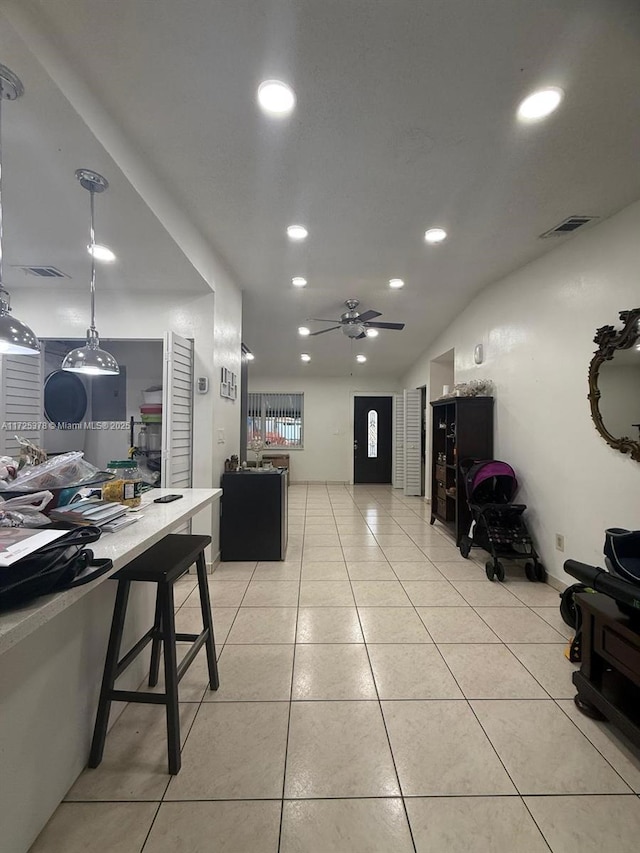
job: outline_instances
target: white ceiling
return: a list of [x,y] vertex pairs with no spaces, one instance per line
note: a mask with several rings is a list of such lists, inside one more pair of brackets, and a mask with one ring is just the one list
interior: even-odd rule
[[[0,61],[21,77],[25,90],[24,96],[16,101],[4,102],[2,115],[5,282],[14,294],[25,288],[36,293],[40,288],[81,289],[89,291],[90,257],[87,251],[89,222],[89,194],[81,188],[73,175],[78,167],[93,168],[109,180],[109,189],[95,199],[97,239],[117,252],[117,262],[97,265],[98,307],[101,295],[115,290],[166,291],[178,288],[191,292],[205,292],[210,290],[110,157],[98,142],[9,24],[2,19],[0,29]],[[26,276],[16,265],[54,265],[71,278],[45,279]]]
[[[376,340],[359,342],[370,360],[356,370],[364,375],[400,375],[480,288],[557,245],[537,236],[571,214],[609,215],[640,197],[640,4],[635,0],[490,0],[153,0],[37,0],[36,6],[47,31],[176,199],[230,266],[245,291],[245,341],[256,353],[253,371],[264,374],[346,375],[353,367],[351,343],[339,331],[309,340],[298,339],[296,328],[309,316],[337,316],[344,299],[352,295],[383,314],[382,320],[407,322],[405,332],[382,332]],[[297,111],[288,121],[270,121],[255,108],[255,91],[262,78],[287,79],[297,92]],[[543,84],[566,89],[564,106],[546,122],[522,127],[513,116],[522,97]],[[424,245],[422,232],[433,224],[447,227],[451,238],[438,248]],[[285,225],[299,221],[309,226],[309,241],[296,246],[286,243]],[[75,191],[69,165],[60,170],[53,147],[41,157]],[[386,280],[396,276],[406,279],[405,290],[390,293]],[[291,289],[292,274],[310,279],[304,292]],[[312,364],[301,366],[298,356],[303,349],[312,353]]]

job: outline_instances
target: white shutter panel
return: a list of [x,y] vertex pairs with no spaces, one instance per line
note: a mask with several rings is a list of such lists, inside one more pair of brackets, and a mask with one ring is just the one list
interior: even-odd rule
[[43,445],[43,431],[40,426],[44,420],[43,407],[43,358],[39,356],[3,355],[0,359],[0,442],[0,455],[7,455],[17,458],[20,447],[15,438],[16,434],[28,439],[38,446]]
[[405,474],[404,495],[421,495],[421,473],[420,469],[421,463],[421,390],[404,390],[404,468]]
[[404,433],[405,426],[404,421],[404,397],[401,393],[394,395],[394,439],[395,443],[394,456],[394,465],[393,488],[404,488],[405,482]]
[[163,443],[161,484],[163,488],[190,488],[192,483],[193,381],[193,343],[171,332],[165,334],[164,347],[163,416]]

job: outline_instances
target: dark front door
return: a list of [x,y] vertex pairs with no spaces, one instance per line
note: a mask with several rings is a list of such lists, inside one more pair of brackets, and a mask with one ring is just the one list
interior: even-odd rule
[[354,398],[354,483],[391,483],[392,463],[392,400],[391,396],[379,397],[363,397],[359,396]]

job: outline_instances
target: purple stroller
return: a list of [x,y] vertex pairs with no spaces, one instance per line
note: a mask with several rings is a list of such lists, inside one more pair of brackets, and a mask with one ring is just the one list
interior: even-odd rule
[[505,578],[505,569],[499,558],[507,558],[511,560],[525,560],[525,574],[529,581],[544,581],[547,576],[523,518],[526,505],[511,503],[519,487],[513,467],[504,462],[496,460],[464,460],[459,464],[464,477],[467,499],[472,516],[472,522],[468,535],[463,535],[459,546],[461,555],[467,559],[472,547],[479,547],[489,552],[492,558],[485,563],[485,570],[489,581],[497,578],[502,582]]

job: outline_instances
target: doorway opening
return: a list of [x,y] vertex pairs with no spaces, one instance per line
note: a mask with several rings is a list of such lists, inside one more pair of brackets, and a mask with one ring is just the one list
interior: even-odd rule
[[[446,388],[452,389],[455,383],[454,375],[455,365],[455,349],[453,348],[430,361],[429,383],[427,388],[429,401],[437,400],[442,396]],[[424,468],[425,496],[431,499],[431,477],[425,475],[430,468],[431,464],[430,456],[431,440],[431,418],[430,413],[427,417],[425,441]]]
[[390,484],[392,472],[392,396],[354,396],[354,484],[375,483]]

